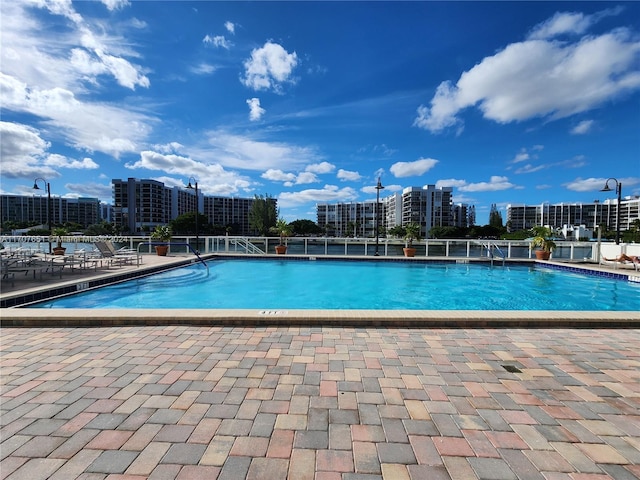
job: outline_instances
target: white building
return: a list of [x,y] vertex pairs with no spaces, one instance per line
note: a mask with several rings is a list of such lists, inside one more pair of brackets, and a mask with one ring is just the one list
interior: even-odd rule
[[375,236],[376,220],[378,213],[381,231],[413,222],[419,223],[422,227],[421,235],[427,238],[430,228],[438,226],[453,226],[452,199],[452,187],[436,188],[434,184],[423,187],[406,187],[402,193],[395,193],[381,199],[377,210],[375,201],[353,202],[331,204],[325,203],[317,204],[317,222],[319,226],[325,228],[328,234],[338,236],[348,236],[371,237]]
[[[527,229],[540,225],[547,225],[555,229],[561,229],[565,227],[574,227],[582,225],[587,229],[593,230],[600,225],[604,225],[611,230],[616,230],[617,214],[617,199],[608,199],[603,202],[595,201],[591,203],[565,203],[532,205],[516,204],[507,205],[507,222],[510,222],[510,227],[512,231]],[[621,200],[620,211],[620,230],[623,231],[631,229],[635,221],[640,220],[640,197],[626,197]]]

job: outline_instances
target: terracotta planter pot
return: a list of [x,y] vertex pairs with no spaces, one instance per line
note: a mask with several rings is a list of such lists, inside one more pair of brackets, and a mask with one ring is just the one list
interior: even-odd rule
[[155,246],[156,252],[158,256],[166,256],[168,251],[169,247],[168,245],[157,245],[159,246]]
[[275,248],[276,254],[286,254],[287,246],[281,245],[277,245]]
[[536,250],[535,253],[537,259],[540,260],[549,260],[551,252],[542,250]]
[[404,247],[403,250],[405,257],[414,257],[416,253],[416,248],[408,247]]
[[64,255],[66,250],[66,247],[54,247],[52,250],[53,254],[56,255]]

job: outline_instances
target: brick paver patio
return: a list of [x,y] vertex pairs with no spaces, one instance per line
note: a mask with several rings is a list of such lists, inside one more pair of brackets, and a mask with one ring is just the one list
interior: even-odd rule
[[636,329],[405,329],[305,327],[252,328],[167,326],[160,327],[1,329],[1,477],[8,479],[257,479],[327,480],[424,479],[619,480],[640,478],[640,331]]

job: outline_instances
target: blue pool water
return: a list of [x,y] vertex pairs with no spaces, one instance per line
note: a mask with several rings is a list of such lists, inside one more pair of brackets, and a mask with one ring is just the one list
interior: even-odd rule
[[415,263],[315,261],[247,260],[210,260],[208,277],[202,263],[36,305],[40,308],[150,308],[173,309],[187,308],[204,309],[369,309],[392,310],[402,309],[449,310],[640,310],[640,284],[529,266],[503,266]]

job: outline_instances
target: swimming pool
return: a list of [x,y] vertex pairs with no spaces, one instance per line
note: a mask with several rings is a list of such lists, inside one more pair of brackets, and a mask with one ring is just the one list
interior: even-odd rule
[[360,261],[324,261],[258,260],[209,260],[209,275],[201,263],[35,305],[36,308],[251,309],[420,310],[549,310],[640,311],[640,284],[523,265],[499,266],[492,267],[484,264],[423,263]]

